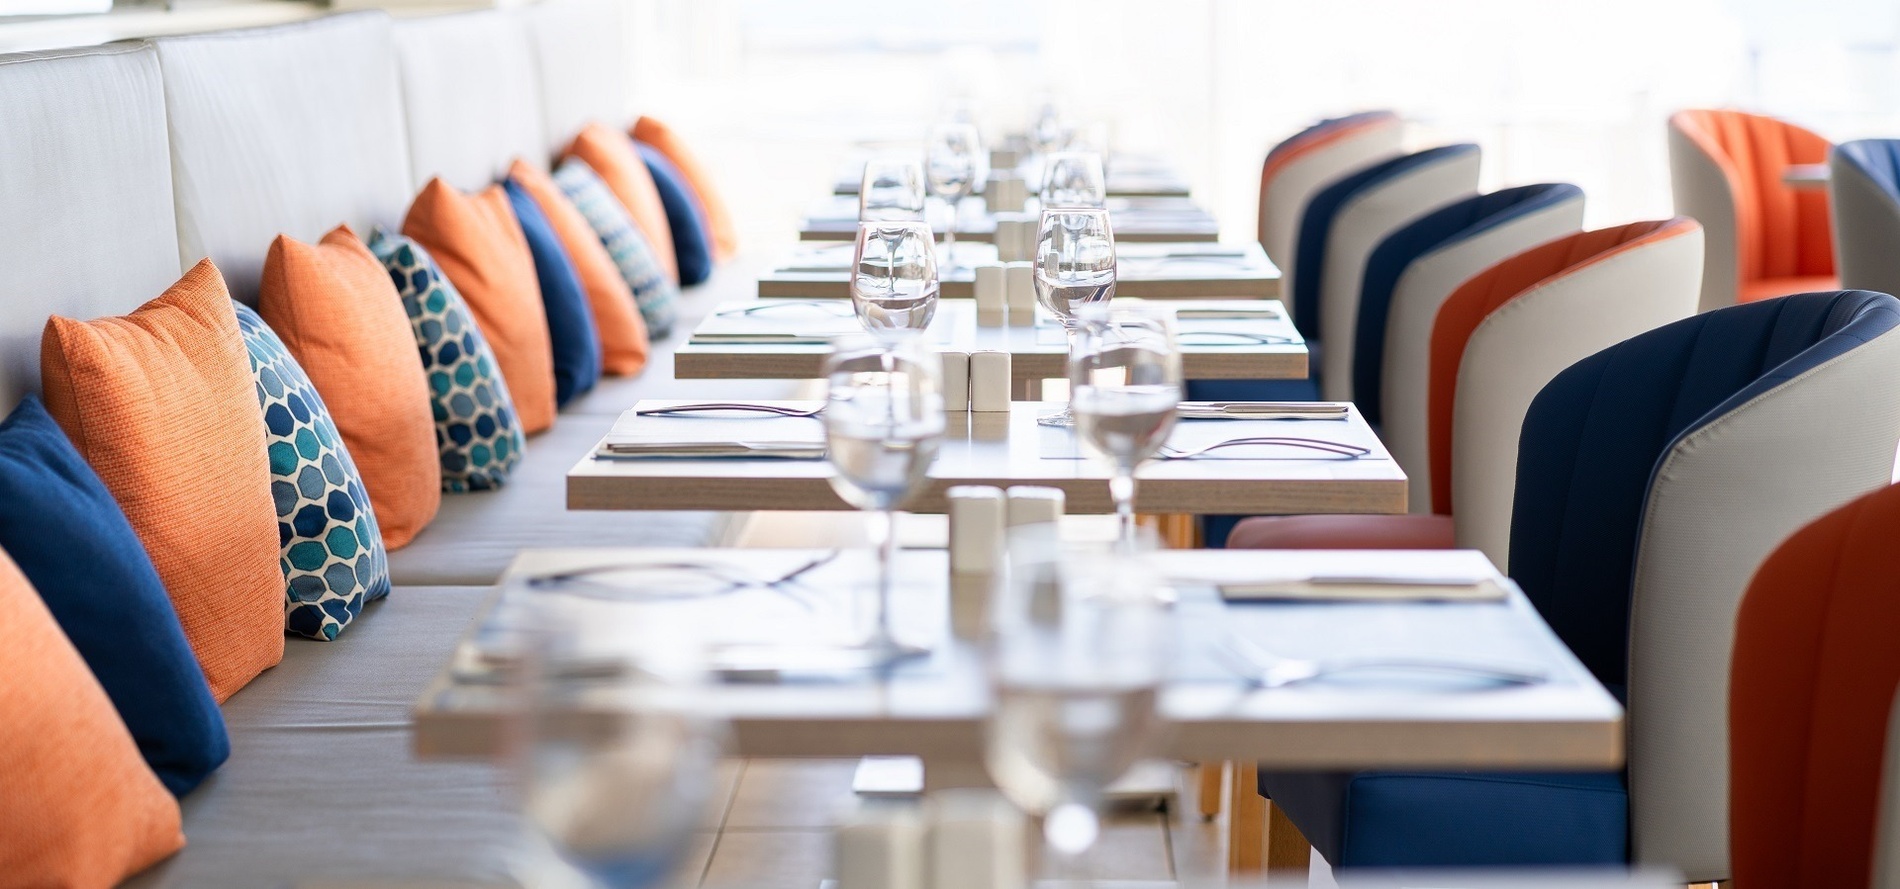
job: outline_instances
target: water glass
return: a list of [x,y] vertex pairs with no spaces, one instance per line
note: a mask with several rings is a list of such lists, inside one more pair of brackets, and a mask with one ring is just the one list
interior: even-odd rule
[[1172,313],[1162,309],[1111,307],[1105,304],[1081,309],[1068,365],[1072,409],[1078,437],[1111,466],[1110,490],[1116,505],[1122,545],[1131,547],[1135,539],[1134,497],[1136,468],[1156,453],[1174,427],[1183,390],[1182,360],[1175,341]]
[[1043,208],[1103,208],[1106,204],[1106,186],[1102,156],[1098,153],[1082,151],[1062,151],[1050,155],[1045,166],[1045,175],[1040,197]]
[[970,123],[944,123],[933,129],[927,144],[925,169],[929,189],[949,204],[951,213],[944,239],[945,266],[955,268],[955,237],[963,199],[977,190],[981,181],[987,174],[987,160],[977,128]]
[[[1079,208],[1045,208],[1040,217],[1032,275],[1038,302],[1064,326],[1073,352],[1077,311],[1085,306],[1108,302],[1114,295],[1117,268],[1114,238],[1107,210]],[[1039,418],[1038,423],[1045,426],[1073,426],[1073,412],[1066,408],[1059,413]]]
[[913,160],[893,159],[871,159],[865,163],[859,190],[859,222],[880,221],[921,221],[925,219],[925,180],[922,165]]
[[941,287],[930,225],[921,221],[859,222],[850,281],[850,291],[856,315],[867,332],[920,331],[928,327],[936,312]]

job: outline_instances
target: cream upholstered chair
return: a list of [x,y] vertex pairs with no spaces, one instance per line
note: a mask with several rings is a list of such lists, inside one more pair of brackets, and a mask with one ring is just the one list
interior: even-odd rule
[[1796,190],[1781,180],[1788,166],[1826,163],[1830,144],[1818,134],[1773,118],[1726,110],[1689,110],[1675,113],[1669,120],[1668,145],[1676,213],[1698,219],[1705,227],[1708,243],[1701,304],[1703,310],[1793,293],[1837,288],[1830,233],[1828,198],[1824,192]]
[[1900,139],[1867,139],[1837,145],[1829,156],[1829,183],[1835,250],[1842,286],[1891,293],[1900,291],[1900,210]]
[[1401,118],[1389,111],[1369,111],[1321,121],[1279,143],[1268,153],[1262,168],[1258,221],[1258,240],[1287,281],[1294,273],[1294,259],[1299,227],[1307,204],[1320,189],[1345,175],[1399,154],[1404,127]]

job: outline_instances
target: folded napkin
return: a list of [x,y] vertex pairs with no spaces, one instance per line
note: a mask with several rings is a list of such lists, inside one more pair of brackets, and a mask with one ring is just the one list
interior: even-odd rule
[[1224,600],[1232,602],[1309,601],[1369,602],[1380,601],[1395,602],[1406,601],[1485,602],[1502,601],[1506,596],[1505,588],[1489,576],[1429,575],[1407,576],[1346,576],[1342,575],[1217,584],[1216,588]]
[[1336,420],[1345,420],[1350,416],[1349,405],[1342,403],[1312,402],[1260,401],[1256,402],[1182,402],[1178,409],[1178,417],[1185,419],[1261,420],[1268,419]]
[[1283,313],[1273,305],[1264,303],[1258,307],[1242,306],[1211,308],[1178,308],[1175,313],[1177,320],[1276,320],[1283,317]]

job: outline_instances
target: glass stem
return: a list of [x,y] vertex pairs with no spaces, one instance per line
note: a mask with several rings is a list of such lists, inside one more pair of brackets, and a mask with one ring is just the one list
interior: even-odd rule
[[1118,467],[1109,480],[1110,493],[1114,501],[1118,518],[1118,540],[1124,551],[1131,551],[1136,538],[1134,501],[1135,487],[1135,478],[1132,470]]
[[893,581],[893,566],[897,537],[897,512],[894,508],[882,511],[882,535],[878,548],[879,576],[875,607],[875,622],[873,632],[873,644],[879,646],[893,646],[895,640],[890,628],[891,596]]
[[950,211],[950,218],[944,234],[944,266],[948,268],[956,268],[955,249],[955,238],[958,222],[961,198],[961,193],[946,198]]

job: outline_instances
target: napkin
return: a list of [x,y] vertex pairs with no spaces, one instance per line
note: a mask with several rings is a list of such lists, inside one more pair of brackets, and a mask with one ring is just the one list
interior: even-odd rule
[[1312,601],[1365,602],[1433,601],[1456,602],[1501,602],[1507,595],[1504,587],[1489,576],[1429,575],[1395,576],[1328,576],[1217,584],[1216,588],[1224,600],[1232,602]]
[[[681,458],[708,459],[731,458],[752,459],[821,459],[825,452],[823,423],[817,419],[801,417],[719,417],[660,415],[635,415],[623,418],[596,448],[596,457],[607,459]],[[656,408],[664,405],[654,402],[641,402],[636,408]],[[810,402],[785,402],[810,407]]]
[[1318,420],[1346,420],[1350,415],[1348,404],[1325,402],[1287,402],[1259,401],[1255,402],[1182,402],[1178,409],[1178,416],[1183,419],[1257,420],[1275,419]]

